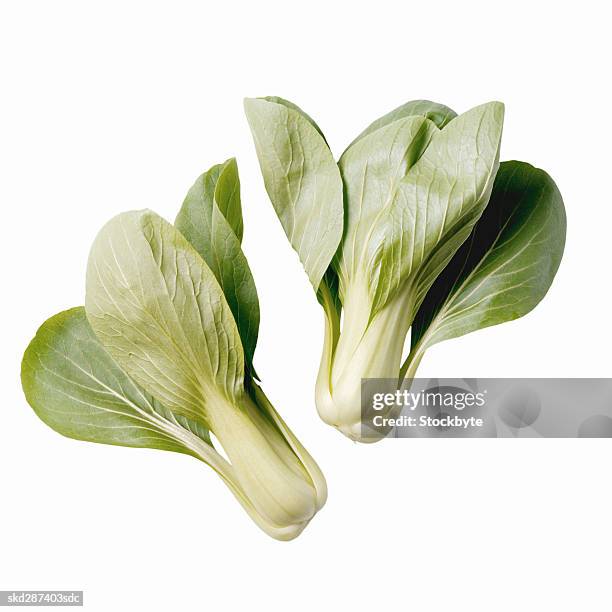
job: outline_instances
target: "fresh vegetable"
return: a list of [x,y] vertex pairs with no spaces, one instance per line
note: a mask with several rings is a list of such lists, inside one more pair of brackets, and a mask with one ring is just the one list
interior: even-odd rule
[[436,343],[461,336],[476,330],[519,318],[532,310],[546,294],[558,269],[564,249],[566,225],[564,205],[557,186],[547,173],[524,162],[511,161],[501,163],[489,203],[471,234],[433,284],[417,313],[412,328],[410,354],[403,365],[402,376],[413,377],[426,349]]
[[[154,448],[190,454],[206,463],[216,471],[258,526],[273,537],[285,541],[297,536],[326,501],[326,483],[319,468],[274,409],[257,382],[252,363],[259,323],[259,307],[254,283],[240,244],[242,233],[238,172],[233,159],[202,174],[190,191],[176,220],[176,228],[151,211],[130,211],[114,218],[101,230],[92,247],[88,263],[85,306],[57,314],[43,324],[25,352],[22,367],[22,383],[26,398],[39,417],[59,433],[77,439],[125,446]],[[222,447],[227,459],[214,448],[211,432]]]
[[[545,296],[559,265],[565,241],[565,217],[563,203],[553,180],[545,173],[519,161],[499,164],[504,108],[500,102],[489,102],[458,116],[450,108],[428,101],[411,101],[375,121],[354,140],[336,163],[319,126],[295,105],[277,97],[244,101],[266,189],[293,248],[297,251],[325,313],[324,347],[316,387],[316,402],[320,417],[352,439],[366,441],[361,434],[361,380],[365,378],[396,378],[400,386],[405,376],[413,377],[426,348],[437,342],[527,314]],[[402,364],[407,334],[412,325],[412,351]]]

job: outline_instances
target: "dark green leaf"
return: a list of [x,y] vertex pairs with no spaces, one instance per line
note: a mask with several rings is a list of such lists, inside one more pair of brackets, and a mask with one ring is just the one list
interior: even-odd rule
[[242,222],[240,199],[240,186],[236,162],[232,159],[213,167],[198,178],[186,197],[174,225],[188,240],[208,265],[222,288],[237,325],[244,349],[246,362],[252,371],[252,361],[257,341],[260,316],[258,297],[254,281],[246,258],[241,248]]
[[207,454],[210,440],[207,428],[201,423],[172,413],[134,383],[117,365],[101,345],[86,319],[84,308],[78,307],[60,313],[47,320],[40,328],[25,352],[22,364],[22,384],[27,400],[39,417],[48,425],[65,436],[81,440],[115,445],[161,449],[190,454],[201,458],[203,445]]
[[430,289],[415,319],[412,334],[412,346],[421,350],[443,340],[460,336],[476,330],[518,318],[530,312],[546,294],[558,269],[565,245],[566,221],[562,198],[554,182],[547,173],[524,162],[510,161],[500,165],[489,203],[470,237],[456,254]]

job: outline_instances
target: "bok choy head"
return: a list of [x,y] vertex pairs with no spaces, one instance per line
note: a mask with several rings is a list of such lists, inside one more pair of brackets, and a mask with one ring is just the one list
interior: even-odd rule
[[[321,417],[353,440],[361,440],[361,380],[365,378],[398,378],[398,386],[406,375],[413,376],[426,348],[435,342],[522,316],[531,310],[547,292],[560,262],[565,239],[565,218],[562,201],[554,183],[545,173],[521,162],[505,162],[498,176],[504,108],[500,102],[485,103],[458,116],[446,106],[423,100],[407,103],[375,121],[355,139],[336,162],[318,125],[295,105],[277,97],[244,101],[267,192],[289,239],[302,262],[326,314],[323,354],[316,386],[316,404]],[[412,351],[402,364],[404,345],[412,325]]]
[[[162,449],[189,454],[213,467],[251,517],[268,534],[283,541],[296,537],[326,501],[326,483],[317,465],[276,412],[256,380],[252,363],[259,323],[259,310],[254,281],[241,248],[242,226],[238,175],[234,159],[203,174],[188,193],[174,226],[149,210],[128,212],[115,217],[100,231],[91,249],[87,271],[85,308],[77,308],[58,314],[44,323],[27,349],[22,364],[22,382],[27,399],[41,419],[65,436],[101,443]],[[224,455],[214,448],[220,443]]]

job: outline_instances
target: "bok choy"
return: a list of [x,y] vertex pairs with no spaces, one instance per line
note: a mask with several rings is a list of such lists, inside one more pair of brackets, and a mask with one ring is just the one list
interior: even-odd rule
[[[361,440],[361,380],[367,378],[397,378],[399,387],[406,376],[413,377],[426,349],[436,342],[520,317],[530,311],[545,296],[559,265],[565,241],[565,215],[562,199],[552,179],[544,172],[522,162],[499,162],[504,110],[500,102],[487,103],[459,115],[444,105],[422,100],[409,102],[372,123],[351,143],[336,163],[320,127],[294,104],[277,97],[245,100],[245,110],[253,135],[266,190],[290,242],[298,254],[325,313],[324,347],[316,387],[316,403],[321,418],[354,440]],[[412,350],[403,362],[404,348],[410,327]]]
[[[326,501],[327,490],[322,472],[272,406],[257,381],[252,362],[259,326],[259,306],[254,281],[241,247],[242,227],[238,173],[234,159],[203,173],[189,192],[174,226],[149,210],[126,212],[110,220],[95,239],[88,261],[85,305],[56,315],[44,323],[26,350],[22,366],[22,382],[26,398],[39,417],[59,433],[72,438],[108,444],[169,450],[195,456],[215,470],[258,526],[275,539],[288,540],[297,536]],[[214,444],[220,444],[225,454],[217,451]]]

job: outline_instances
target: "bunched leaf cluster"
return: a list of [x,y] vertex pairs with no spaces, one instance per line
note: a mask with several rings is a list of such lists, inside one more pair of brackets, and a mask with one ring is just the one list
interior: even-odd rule
[[[297,252],[324,312],[323,350],[314,391],[320,417],[354,441],[376,441],[361,423],[361,382],[368,378],[392,378],[398,389],[410,383],[429,346],[526,315],[544,298],[555,276],[564,251],[566,222],[563,200],[550,175],[522,161],[499,161],[505,107],[493,101],[458,115],[445,105],[423,100],[408,102],[368,125],[336,160],[319,125],[296,105],[279,97],[247,99],[244,104],[267,192],[292,248]],[[271,537],[287,541],[298,536],[328,499],[323,473],[266,397],[253,363],[261,318],[255,283],[241,244],[244,231],[238,169],[234,158],[209,169],[195,181],[172,224],[149,209],[130,211],[112,218],[97,235],[89,254],[84,305],[61,312],[44,322],[24,353],[21,375],[25,396],[35,413],[53,429],[70,438],[106,444],[174,451],[200,459],[216,472],[255,523]]]
[[[290,242],[302,262],[325,313],[324,347],[316,387],[316,404],[321,417],[353,440],[365,441],[362,434],[360,390],[362,378],[397,378],[399,387],[414,375],[426,349],[435,343],[526,315],[545,296],[557,271],[564,248],[566,223],[563,202],[554,181],[545,172],[521,161],[499,162],[504,106],[497,101],[484,104],[459,115],[444,105],[424,100],[410,101],[373,122],[351,143],[336,162],[318,125],[294,104],[277,97],[246,100],[245,106],[267,192]],[[405,355],[408,332],[412,349]]]

